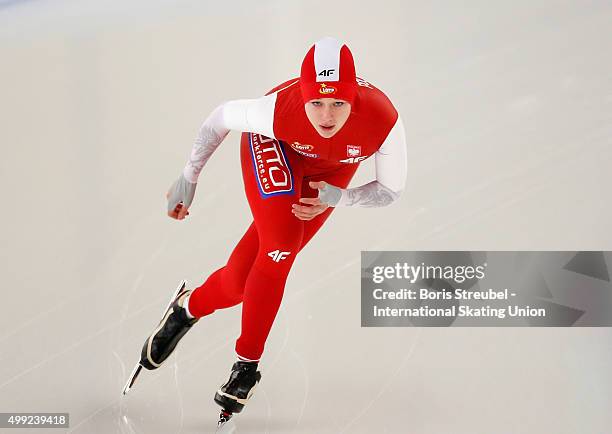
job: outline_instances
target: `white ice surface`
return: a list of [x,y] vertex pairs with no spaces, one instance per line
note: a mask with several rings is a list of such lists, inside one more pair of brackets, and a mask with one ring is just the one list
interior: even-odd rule
[[[612,118],[611,3],[603,1],[435,2],[336,2],[67,1],[0,1],[0,190],[3,203],[0,231],[3,313],[0,317],[0,411],[70,412],[72,434],[203,433],[215,431],[218,410],[212,395],[228,374],[239,329],[240,307],[218,312],[198,322],[163,369],[144,373],[126,398],[120,391],[168,297],[182,277],[197,285],[224,262],[250,221],[240,175],[236,133],[229,136],[204,170],[189,219],[179,223],[166,218],[163,194],[182,169],[199,124],[213,107],[227,99],[255,97],[296,74],[308,45],[328,34],[346,40],[355,55],[358,73],[389,93],[406,123],[410,158],[408,188],[398,203],[386,209],[338,210],[296,262],[261,365],[263,380],[247,409],[235,419],[236,433],[603,434],[612,427],[612,331],[607,328],[523,328],[366,329],[360,327],[359,252],[367,250],[611,250]],[[353,184],[370,181],[374,168],[365,163]]]

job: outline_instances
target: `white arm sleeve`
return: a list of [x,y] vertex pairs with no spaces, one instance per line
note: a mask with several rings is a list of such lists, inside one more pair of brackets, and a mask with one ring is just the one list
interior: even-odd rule
[[218,106],[208,117],[201,126],[192,148],[189,159],[183,171],[184,178],[191,183],[196,183],[202,169],[213,153],[231,130],[257,133],[273,138],[273,123],[276,93],[274,93],[258,99],[249,99],[230,101]]
[[364,185],[355,188],[341,189],[341,196],[336,206],[346,206],[379,207],[388,205],[398,199],[405,186],[407,175],[407,153],[404,126],[399,115],[398,119],[380,148],[375,154],[376,180]]

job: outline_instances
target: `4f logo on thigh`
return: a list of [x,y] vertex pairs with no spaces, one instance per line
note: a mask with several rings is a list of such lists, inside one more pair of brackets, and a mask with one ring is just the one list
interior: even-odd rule
[[271,257],[273,261],[278,263],[279,262],[287,257],[291,252],[289,252],[281,251],[277,249],[268,253],[268,256]]

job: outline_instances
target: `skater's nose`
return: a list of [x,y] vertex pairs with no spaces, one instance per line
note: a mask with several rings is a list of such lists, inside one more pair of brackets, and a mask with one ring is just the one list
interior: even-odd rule
[[334,115],[332,107],[328,106],[329,105],[324,105],[321,111],[321,124],[327,126],[332,125],[334,122]]

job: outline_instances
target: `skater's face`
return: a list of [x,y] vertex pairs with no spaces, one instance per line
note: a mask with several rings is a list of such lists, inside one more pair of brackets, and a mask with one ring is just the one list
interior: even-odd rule
[[351,111],[351,105],[347,102],[343,100],[331,98],[321,98],[308,101],[305,105],[305,111],[309,120],[318,133],[325,138],[329,138],[335,135],[342,127],[346,123]]

